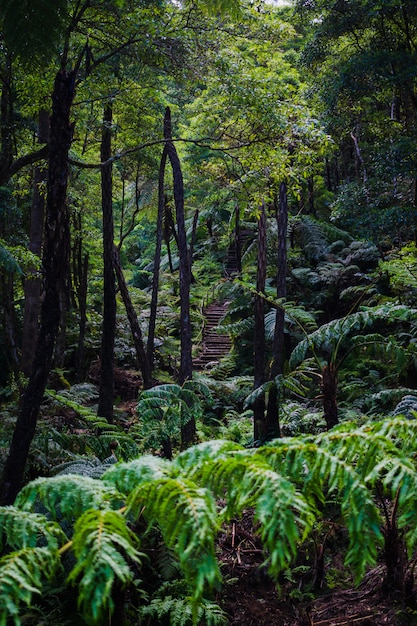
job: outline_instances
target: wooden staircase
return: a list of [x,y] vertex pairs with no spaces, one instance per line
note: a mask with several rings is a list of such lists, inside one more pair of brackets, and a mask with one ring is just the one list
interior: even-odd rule
[[[193,368],[196,370],[203,370],[210,369],[217,365],[222,357],[226,355],[231,349],[231,340],[229,336],[218,334],[216,330],[220,321],[227,311],[229,303],[217,301],[211,304],[204,309],[203,314],[205,318],[205,322],[203,330],[202,349],[199,355],[193,361]],[[240,274],[238,258],[238,251],[236,239],[229,246],[224,271],[225,278],[231,280]],[[240,230],[240,247],[244,246],[251,233],[249,230]]]
[[227,311],[229,302],[212,302],[204,311],[205,323],[203,330],[202,350],[198,356],[193,360],[193,366],[195,370],[203,370],[210,369],[219,363],[221,358],[230,351],[231,345],[231,340],[228,335],[218,334],[216,330],[220,321]]

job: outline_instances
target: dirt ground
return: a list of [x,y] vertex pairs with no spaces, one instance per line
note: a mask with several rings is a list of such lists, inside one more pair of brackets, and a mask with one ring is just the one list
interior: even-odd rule
[[284,581],[279,594],[275,585],[270,579],[263,563],[264,557],[259,540],[253,533],[252,522],[249,515],[238,521],[232,521],[220,536],[219,545],[219,557],[222,567],[224,582],[221,594],[217,600],[229,616],[229,624],[239,626],[417,626],[417,611],[407,609],[387,598],[382,591],[384,568],[380,565],[369,571],[359,586],[355,587],[353,581],[348,588],[330,590],[325,588],[314,594],[307,593],[304,588],[297,594],[297,583]]

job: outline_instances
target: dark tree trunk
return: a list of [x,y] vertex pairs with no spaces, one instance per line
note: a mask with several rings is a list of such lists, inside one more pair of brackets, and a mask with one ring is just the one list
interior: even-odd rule
[[0,486],[0,504],[12,504],[23,483],[24,470],[31,443],[34,435],[40,407],[51,366],[55,341],[60,319],[60,287],[67,275],[66,252],[69,248],[69,223],[66,199],[68,176],[68,152],[71,144],[73,128],[70,122],[70,112],[74,96],[75,84],[75,72],[60,70],[56,76],[52,98],[52,111],[50,126],[47,195],[43,259],[44,299],[42,304],[40,327],[31,376],[22,400]]
[[17,342],[17,323],[14,305],[14,274],[4,273],[0,275],[0,298],[3,305],[3,322],[5,345],[10,365],[16,382],[20,388],[20,367]]
[[[277,298],[286,298],[287,250],[288,205],[286,184],[283,181],[280,186],[279,199],[276,214],[278,237],[277,271],[276,280]],[[270,376],[273,381],[278,375],[283,373],[284,357],[284,346],[285,314],[283,308],[277,308],[275,318],[275,326],[274,333],[272,362]],[[267,418],[267,434],[269,438],[280,437],[279,410],[279,403],[278,390],[276,386],[272,386],[268,397]]]
[[240,214],[240,209],[239,204],[236,204],[235,209],[235,238],[236,258],[237,270],[240,276],[242,270],[242,244],[241,237]]
[[166,203],[166,199],[164,191],[164,181],[167,156],[167,150],[164,146],[160,164],[158,180],[158,212],[156,232],[156,241],[153,272],[152,291],[148,332],[147,349],[147,356],[149,365],[150,375],[152,375],[154,360],[154,344],[157,309],[159,285],[159,278],[161,254],[163,235],[163,220]]
[[78,343],[76,357],[76,362],[77,380],[80,382],[85,380],[86,371],[85,358],[85,339],[87,323],[87,296],[88,278],[89,256],[90,255],[86,254],[81,258],[79,260],[79,276],[77,288],[77,295],[79,318],[79,326]]
[[[258,388],[265,383],[265,333],[264,310],[264,298],[260,295],[255,295],[254,310],[254,389]],[[258,239],[257,280],[256,289],[258,293],[263,293],[265,289],[266,275],[266,214],[264,202],[262,204],[260,217],[258,223]],[[267,435],[265,417],[265,402],[263,395],[256,399],[253,406],[254,416],[254,441],[265,441]]]
[[[98,410],[98,415],[105,418],[111,423],[113,419],[114,389],[114,348],[116,317],[116,296],[114,266],[114,231],[112,197],[112,163],[108,162],[101,167],[102,210],[103,214],[103,269],[104,284],[103,289],[103,311],[100,378]],[[104,109],[101,148],[101,161],[106,162],[111,158],[111,141],[112,107],[110,103]]]
[[120,263],[120,256],[118,247],[114,246],[114,264],[119,290],[123,300],[128,318],[134,343],[137,358],[142,375],[144,389],[149,389],[152,385],[152,380],[148,361],[143,341],[142,332],[139,323],[124,276]]
[[337,387],[337,371],[335,365],[331,362],[322,369],[322,377],[320,383],[320,387],[322,394],[323,401],[324,417],[328,431],[338,423]]
[[[25,299],[22,338],[21,370],[28,378],[31,373],[39,325],[39,316],[42,282],[35,272],[29,272],[25,279],[24,286]],[[45,196],[41,189],[42,185],[46,183],[47,172],[45,168],[37,166],[34,171],[33,195],[31,213],[29,244],[29,251],[41,258],[44,223],[45,203]],[[46,110],[41,110],[39,115],[38,142],[43,143],[48,142],[49,126],[49,117]]]
[[[192,378],[192,339],[190,311],[191,266],[185,228],[184,197],[184,185],[179,157],[172,139],[171,115],[168,107],[165,112],[164,127],[164,136],[166,140],[167,155],[170,161],[173,173],[174,196],[176,215],[179,256],[180,309],[180,337],[181,351],[180,360],[179,383],[182,384],[187,380]],[[182,445],[187,445],[194,440],[196,432],[195,420],[191,419],[181,428]]]
[[1,86],[0,109],[0,137],[1,141],[0,152],[0,186],[8,182],[10,175],[10,170],[13,159],[13,110],[12,105],[13,101],[12,94],[12,82],[11,59],[10,55],[6,59],[4,65],[4,71],[1,76],[2,85]]

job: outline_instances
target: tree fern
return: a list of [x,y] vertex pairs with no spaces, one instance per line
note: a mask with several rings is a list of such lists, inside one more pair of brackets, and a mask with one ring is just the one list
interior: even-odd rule
[[324,347],[330,351],[334,350],[340,342],[341,338],[346,337],[354,331],[362,332],[377,322],[380,321],[387,323],[398,322],[409,322],[417,319],[417,310],[401,305],[392,305],[388,304],[372,308],[368,308],[335,320],[323,325],[318,329],[311,333],[296,346],[290,357],[290,367],[293,368],[303,361],[307,355],[309,349],[313,351]]
[[133,490],[127,499],[128,513],[137,518],[142,515],[149,525],[157,525],[160,529],[165,542],[176,555],[186,579],[194,591],[194,600],[199,601],[207,584],[214,585],[220,581],[220,573],[214,550],[214,543],[218,528],[215,501],[210,492],[197,486],[194,482],[185,478],[176,478],[164,477],[159,479],[143,483]]
[[15,549],[24,548],[34,548],[41,545],[46,545],[52,550],[57,550],[59,546],[62,542],[66,541],[66,537],[61,528],[57,523],[46,519],[43,515],[22,510],[14,506],[0,508],[0,546],[2,550],[5,545],[10,548]]
[[16,500],[16,506],[29,512],[37,505],[44,507],[52,519],[64,518],[72,520],[92,508],[115,508],[121,505],[121,495],[112,486],[95,479],[86,476],[70,475],[61,475],[53,477],[36,479],[23,488]]
[[[157,625],[161,624],[163,619],[168,619],[170,626],[191,626],[193,623],[193,614],[191,598],[177,597],[162,594],[151,601],[149,605],[142,608],[140,612],[142,616],[150,621],[149,623]],[[227,624],[227,616],[223,610],[216,604],[207,600],[203,600],[197,611],[197,623],[209,626],[219,626]]]
[[59,553],[46,547],[28,547],[7,554],[0,559],[0,626],[7,626],[11,617],[17,626],[21,624],[20,616],[20,607],[23,603],[28,606],[32,604],[34,594],[41,595],[44,581],[53,578],[59,566]]
[[116,511],[88,510],[78,518],[74,526],[74,533],[72,543],[72,549],[76,558],[76,563],[68,578],[69,582],[77,585],[78,591],[78,604],[88,622],[95,623],[103,623],[104,615],[113,609],[113,602],[111,596],[112,589],[116,579],[120,584],[125,585],[132,580],[133,576],[129,561],[140,563],[143,556],[138,550],[139,543],[137,537],[128,529],[125,519],[122,514]]
[[287,478],[273,470],[271,466],[260,456],[250,455],[242,450],[236,450],[197,466],[191,473],[192,478],[210,489],[218,497],[226,497],[226,506],[224,513],[225,519],[241,514],[245,508],[254,506],[256,517],[261,523],[260,535],[265,546],[269,552],[268,562],[272,572],[276,573],[289,564],[296,553],[296,548],[304,532],[308,531],[313,520],[312,512],[305,499]]
[[[277,439],[262,447],[249,450],[229,441],[211,441],[186,449],[171,462],[151,455],[110,467],[100,480],[74,475],[37,479],[22,490],[14,507],[0,507],[1,542],[4,555],[0,561],[0,626],[10,619],[19,624],[24,606],[31,606],[38,595],[46,592],[49,580],[62,583],[66,569],[66,584],[75,586],[81,614],[86,622],[100,624],[112,609],[112,594],[115,587],[134,585],[140,588],[139,572],[143,569],[143,556],[139,550],[153,552],[162,539],[165,549],[172,557],[184,579],[184,590],[177,598],[166,589],[165,599],[154,593],[151,605],[141,613],[153,619],[158,608],[173,623],[198,623],[198,619],[224,619],[205,599],[205,591],[220,582],[220,571],[215,552],[215,541],[221,523],[237,516],[249,508],[253,510],[258,533],[265,549],[265,561],[274,577],[290,565],[308,534],[323,515],[328,515],[327,503],[338,509],[337,520],[345,526],[348,540],[345,556],[346,565],[360,578],[374,562],[384,541],[385,554],[390,538],[382,529],[392,522],[392,514],[411,554],[417,544],[417,473],[414,461],[417,437],[417,420],[400,416],[358,426],[348,422],[320,435]],[[132,530],[144,529],[139,540]],[[377,495],[382,506],[375,505]]]

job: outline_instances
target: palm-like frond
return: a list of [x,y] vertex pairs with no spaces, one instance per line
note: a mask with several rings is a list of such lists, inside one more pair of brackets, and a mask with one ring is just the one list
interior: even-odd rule
[[32,603],[34,595],[40,595],[45,580],[52,579],[59,566],[59,556],[57,551],[50,550],[49,547],[30,547],[9,553],[0,559],[0,625],[5,626],[9,623],[9,617],[13,618],[15,624],[20,626],[20,606],[24,604],[29,607]]
[[89,509],[109,508],[119,506],[121,496],[115,489],[98,480],[86,476],[72,475],[60,475],[53,477],[36,479],[23,488],[16,500],[16,506],[28,512],[40,504],[45,508],[53,519],[65,518],[71,520],[78,517]]
[[314,351],[324,347],[330,350],[334,349],[343,337],[347,337],[354,331],[362,332],[377,322],[391,323],[396,321],[407,322],[413,321],[417,319],[417,310],[401,305],[388,305],[390,304],[362,310],[348,315],[340,319],[337,319],[323,325],[300,342],[293,351],[290,357],[290,367],[294,368],[305,359],[309,349]]
[[143,515],[150,526],[156,526],[160,529],[166,544],[176,555],[186,579],[194,591],[194,597],[196,601],[200,599],[207,584],[214,585],[220,581],[220,573],[214,547],[218,526],[215,502],[212,494],[186,478],[163,477],[159,479],[143,483],[131,492],[127,500],[128,512],[136,518]]
[[138,538],[128,529],[125,519],[121,513],[108,510],[104,511],[90,509],[78,518],[74,526],[74,531],[72,549],[76,558],[76,563],[69,576],[68,581],[77,584],[78,590],[78,603],[84,615],[94,623],[103,623],[104,616],[113,606],[111,592],[116,579],[122,584],[126,584],[134,577],[128,560],[140,563],[142,555],[138,550]]
[[46,545],[53,550],[57,550],[60,544],[67,539],[61,528],[56,522],[49,520],[43,515],[22,510],[14,506],[0,508],[0,548],[6,545],[14,549],[27,548],[34,548],[40,545]]

